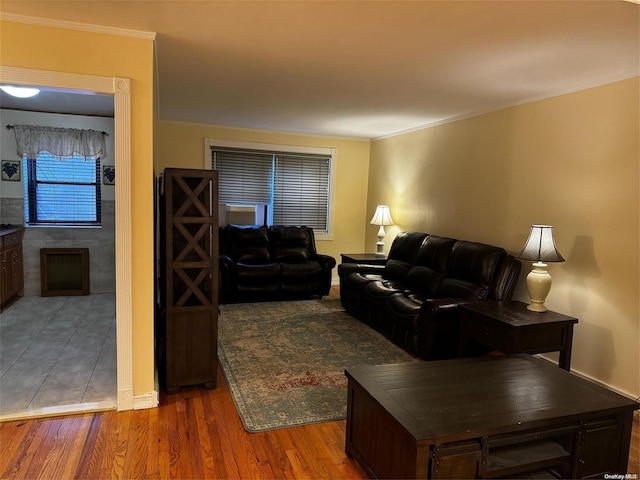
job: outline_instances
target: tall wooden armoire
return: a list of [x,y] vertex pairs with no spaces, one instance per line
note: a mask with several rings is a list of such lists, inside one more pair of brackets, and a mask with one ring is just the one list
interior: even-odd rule
[[159,245],[160,258],[158,283],[160,303],[157,335],[161,368],[160,381],[168,392],[176,392],[180,387],[192,385],[203,385],[208,388],[216,388],[217,372],[218,303],[218,171],[207,170],[167,168],[164,172],[158,206],[160,210]]

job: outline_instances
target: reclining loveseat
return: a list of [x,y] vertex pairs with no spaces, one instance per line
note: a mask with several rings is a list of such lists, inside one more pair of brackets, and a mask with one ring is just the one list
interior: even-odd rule
[[331,275],[336,262],[333,257],[317,253],[313,229],[305,226],[246,226],[228,225],[220,228],[219,247],[220,278],[222,299],[225,303],[320,297],[328,294],[331,286]]
[[459,329],[458,306],[465,303],[485,301],[504,301],[511,298],[518,278],[521,266],[520,262],[502,248],[475,242],[459,240],[416,232],[403,232],[397,235],[391,247],[386,265],[368,265],[353,263],[343,263],[338,267],[341,303],[347,312],[379,331],[405,350],[421,359],[430,360],[456,358],[458,354]]

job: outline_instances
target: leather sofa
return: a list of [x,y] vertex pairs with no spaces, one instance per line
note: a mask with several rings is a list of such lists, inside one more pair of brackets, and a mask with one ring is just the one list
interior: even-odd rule
[[284,299],[307,298],[328,295],[331,285],[332,268],[337,264],[333,257],[317,253],[313,229],[305,226],[246,226],[228,225],[220,228],[219,247],[220,276],[222,301],[227,303]]
[[396,237],[391,247],[386,265],[368,265],[353,263],[343,263],[338,267],[341,301],[345,310],[385,335],[402,348],[421,359],[429,360],[457,358],[459,332],[458,307],[464,303],[486,301],[502,301],[510,299],[516,284],[521,266],[520,262],[502,248],[475,242],[459,240],[416,232],[403,232]]

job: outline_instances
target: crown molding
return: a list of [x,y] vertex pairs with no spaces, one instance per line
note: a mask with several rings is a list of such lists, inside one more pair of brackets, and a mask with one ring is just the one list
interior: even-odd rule
[[81,31],[142,39],[151,40],[155,40],[156,36],[156,32],[150,32],[114,27],[59,20],[46,18],[34,17],[24,15],[5,13],[0,13],[0,20],[10,22],[28,24],[47,27]]
[[476,111],[451,117],[445,118],[413,127],[371,138],[371,142],[382,140],[430,128],[441,125],[452,123],[506,109],[553,98],[607,85],[621,81],[627,80],[638,77],[638,71],[632,71],[611,78],[574,88],[561,90],[554,92],[542,95],[500,105],[484,110]]

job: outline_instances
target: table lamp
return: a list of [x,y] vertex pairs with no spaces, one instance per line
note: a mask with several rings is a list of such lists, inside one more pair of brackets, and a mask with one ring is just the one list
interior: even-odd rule
[[378,205],[375,212],[373,217],[370,222],[370,224],[379,225],[380,227],[377,235],[378,241],[376,244],[376,255],[383,256],[385,255],[384,250],[384,238],[386,234],[384,228],[385,225],[393,225],[394,223],[391,216],[389,207],[386,205]]
[[527,307],[528,310],[536,312],[543,312],[547,311],[544,302],[550,290],[552,282],[551,276],[547,271],[547,262],[564,262],[565,260],[558,251],[555,245],[553,234],[553,227],[548,225],[532,225],[528,239],[523,249],[517,257],[523,260],[534,261],[532,270],[528,275],[526,281],[531,303]]

